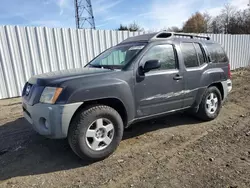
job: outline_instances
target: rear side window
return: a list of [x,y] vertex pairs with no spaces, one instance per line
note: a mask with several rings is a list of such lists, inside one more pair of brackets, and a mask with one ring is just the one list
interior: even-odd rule
[[194,43],[194,46],[197,53],[200,65],[204,64],[205,62],[206,64],[206,60],[204,51],[200,44],[196,43]]
[[210,54],[211,60],[214,63],[223,63],[228,62],[228,59],[225,53],[225,52],[222,47],[218,44],[207,44],[207,48]]
[[184,61],[184,63],[187,68],[198,67],[199,65],[199,63],[195,47],[194,47],[193,43],[182,43],[181,46],[181,50],[183,55]]

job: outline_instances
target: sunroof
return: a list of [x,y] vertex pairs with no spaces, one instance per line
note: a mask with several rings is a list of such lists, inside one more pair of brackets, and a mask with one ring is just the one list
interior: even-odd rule
[[162,33],[156,36],[158,37],[155,38],[168,38],[172,36],[172,34],[170,33]]

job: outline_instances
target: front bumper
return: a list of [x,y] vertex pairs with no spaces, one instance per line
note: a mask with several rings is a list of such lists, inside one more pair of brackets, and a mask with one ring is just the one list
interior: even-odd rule
[[68,104],[60,105],[62,104],[46,104],[38,103],[32,106],[28,104],[23,100],[22,105],[23,103],[23,112],[24,116],[28,122],[32,124],[33,129],[41,135],[51,138],[59,139],[68,137],[67,136],[68,130],[70,122],[75,112],[83,103],[83,102]]

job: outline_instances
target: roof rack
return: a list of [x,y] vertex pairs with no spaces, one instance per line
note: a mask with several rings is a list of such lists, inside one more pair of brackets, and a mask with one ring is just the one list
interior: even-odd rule
[[192,40],[195,36],[195,38],[202,38],[208,40],[210,40],[210,37],[201,36],[197,35],[188,34],[184,33],[172,33],[173,35],[178,36],[183,36],[190,37]]
[[196,38],[202,38],[208,40],[210,40],[210,37],[201,36],[197,35],[194,35],[186,33],[178,33],[172,32],[162,31],[158,33],[153,37],[153,39],[162,38],[171,38],[169,37],[179,36],[190,37],[191,39]]

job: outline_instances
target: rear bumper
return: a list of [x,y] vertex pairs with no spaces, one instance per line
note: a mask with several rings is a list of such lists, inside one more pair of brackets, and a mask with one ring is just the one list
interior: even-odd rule
[[229,78],[227,81],[223,81],[222,84],[224,93],[224,97],[223,100],[225,100],[230,92],[232,91],[232,82]]
[[232,89],[232,82],[229,78],[229,80],[227,80],[227,83],[228,93],[230,93]]
[[62,138],[67,138],[68,128],[71,120],[75,112],[80,106],[83,102],[70,104],[61,105],[43,104],[39,103],[34,105],[33,106],[29,105],[23,101],[23,113],[26,120],[31,124],[32,124],[33,129],[41,135],[51,138],[59,139]]

